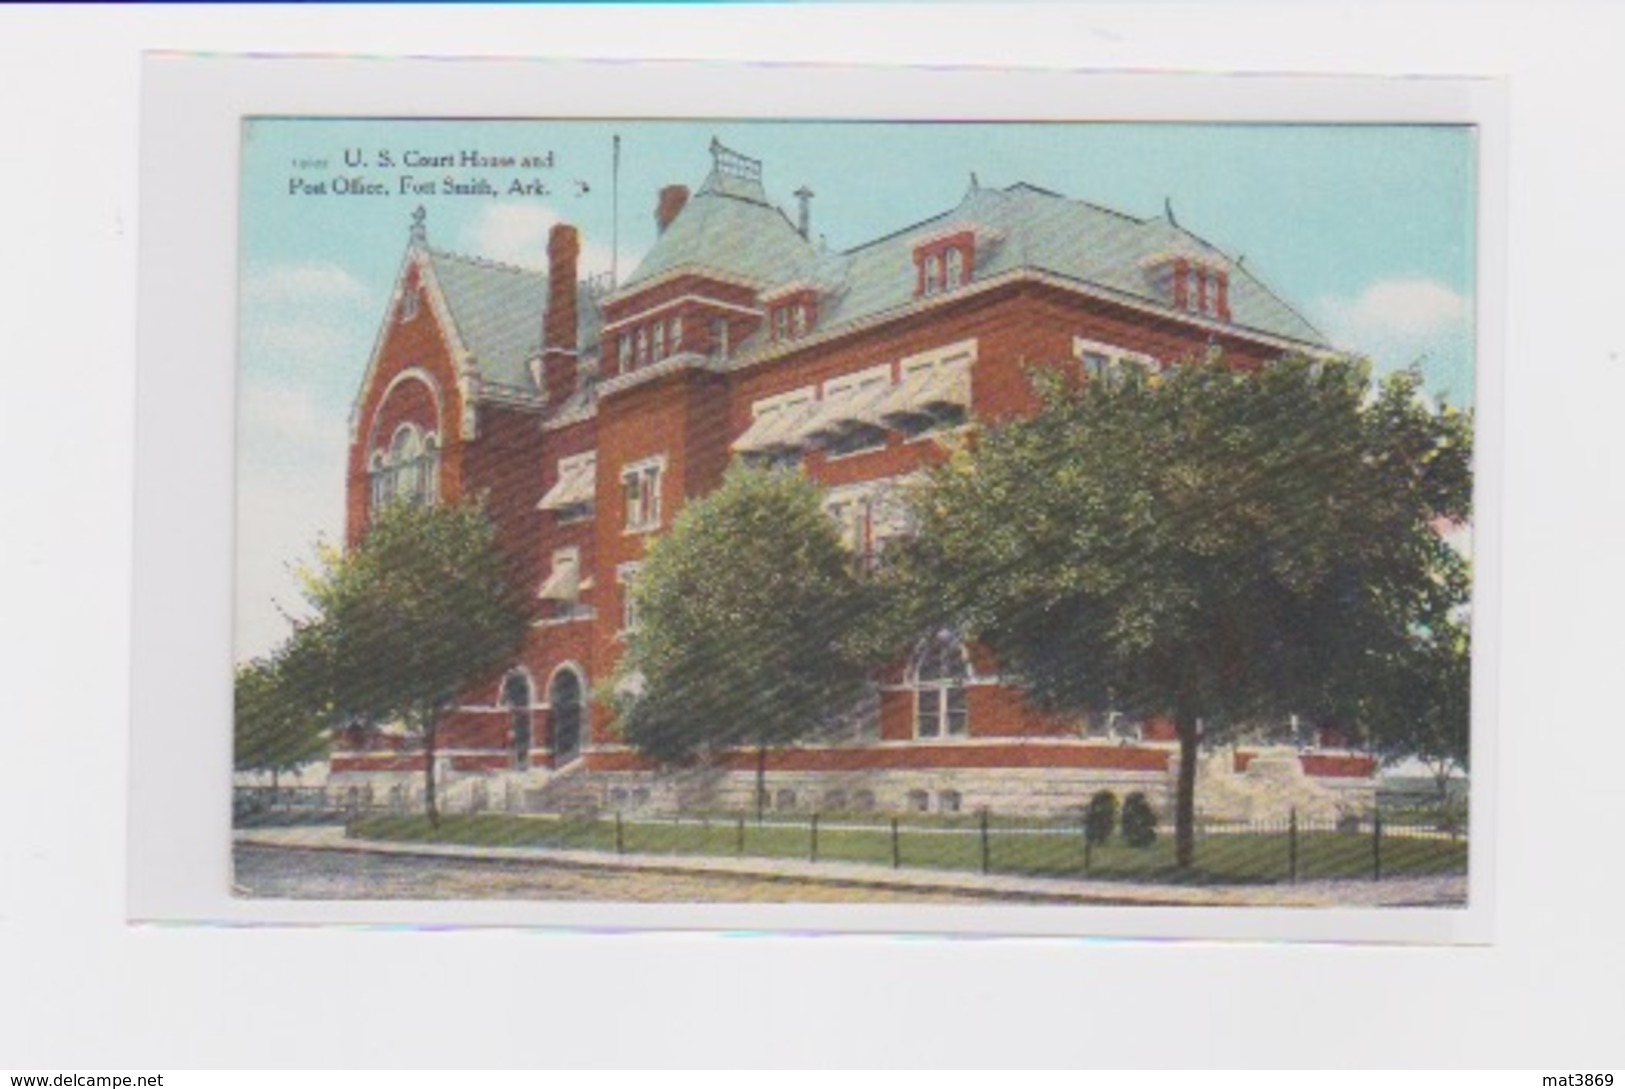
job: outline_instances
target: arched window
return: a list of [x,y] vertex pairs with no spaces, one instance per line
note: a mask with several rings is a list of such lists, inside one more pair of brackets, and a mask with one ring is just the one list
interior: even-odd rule
[[968,709],[965,684],[969,677],[968,661],[962,644],[951,632],[941,632],[926,641],[916,656],[913,673],[916,701],[916,738],[965,737],[968,733]]
[[554,675],[549,688],[549,696],[552,739],[556,766],[561,766],[574,760],[581,754],[583,719],[583,685],[581,677],[573,668],[566,666],[558,670]]
[[425,438],[423,460],[423,494],[426,505],[435,505],[439,500],[438,487],[440,452],[436,437],[431,433]]
[[529,678],[522,672],[516,670],[504,679],[502,693],[502,703],[509,711],[511,718],[510,736],[513,749],[515,767],[522,770],[529,768],[533,735],[531,706],[532,702],[532,691]]
[[433,505],[438,499],[439,450],[436,438],[432,433],[427,435],[415,424],[403,424],[396,431],[387,451],[374,452],[370,465],[372,506],[376,508],[393,501],[401,501],[416,505]]
[[393,495],[393,475],[385,473],[386,463],[384,455],[380,450],[372,455],[369,467],[371,490],[371,505],[375,509],[387,502]]

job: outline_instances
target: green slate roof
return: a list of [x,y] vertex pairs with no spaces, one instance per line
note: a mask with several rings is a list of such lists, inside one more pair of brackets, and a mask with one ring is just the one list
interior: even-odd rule
[[[473,357],[482,379],[487,383],[535,392],[536,386],[527,364],[540,353],[548,293],[548,278],[546,273],[429,248],[425,251],[460,338]],[[596,348],[601,318],[592,295],[584,287],[578,291],[578,347],[584,352]]]
[[961,224],[989,232],[989,244],[978,246],[975,279],[987,279],[1019,268],[1037,270],[1165,307],[1169,301],[1157,293],[1146,270],[1146,262],[1160,254],[1208,255],[1228,269],[1231,324],[1315,345],[1325,345],[1324,337],[1279,297],[1212,245],[1162,218],[1139,219],[1023,184],[1000,189],[972,186],[957,208],[892,236],[841,254],[834,304],[819,321],[826,326],[853,321],[910,303],[915,297],[913,251],[917,241]]
[[679,268],[691,267],[720,273],[767,287],[810,277],[818,262],[818,252],[779,209],[770,203],[759,179],[737,177],[716,168],[661,235],[622,287],[623,291]]
[[[751,281],[767,289],[799,281],[819,282],[827,292],[818,324],[826,330],[916,303],[913,251],[918,241],[962,225],[984,231],[986,240],[978,244],[974,278],[982,281],[1019,268],[1041,272],[1169,309],[1169,301],[1156,292],[1145,264],[1158,254],[1209,255],[1228,270],[1231,325],[1316,346],[1327,346],[1324,336],[1244,268],[1205,241],[1161,217],[1140,219],[1024,184],[997,189],[972,185],[958,207],[897,233],[841,253],[824,252],[801,237],[784,213],[769,203],[759,180],[734,177],[715,171],[664,232],[622,290],[680,267],[717,271]],[[740,348],[748,351],[765,333]]]

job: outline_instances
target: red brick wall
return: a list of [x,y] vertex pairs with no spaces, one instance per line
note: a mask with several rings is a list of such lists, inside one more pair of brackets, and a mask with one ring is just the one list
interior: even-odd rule
[[[357,437],[349,449],[346,482],[346,542],[354,547],[367,525],[370,490],[368,463],[373,450],[388,443],[400,422],[412,421],[437,433],[441,444],[440,495],[455,500],[462,492],[461,444],[456,437],[463,404],[457,389],[456,370],[445,339],[420,288],[413,287],[420,297],[416,318],[404,323],[389,316],[375,371],[360,397]],[[389,388],[400,375],[414,369],[423,370],[439,392],[439,411],[436,415],[427,383],[408,380]]]
[[[694,275],[681,275],[605,305],[603,313],[606,327],[631,319],[629,324],[608,330],[603,337],[602,372],[606,378],[620,374],[618,343],[623,335],[633,335],[645,322],[641,316],[667,321],[674,316],[681,316],[684,328],[681,349],[708,356],[719,348],[712,335],[710,327],[712,318],[725,318],[729,325],[729,345],[736,347],[761,325],[761,317],[734,309],[756,310],[756,295],[751,289]],[[725,303],[726,307],[707,307],[704,302],[689,296]],[[665,305],[679,299],[687,300],[676,306]],[[678,349],[668,344],[668,355]]]
[[[517,662],[531,675],[535,704],[547,702],[549,678],[567,661],[583,669],[589,689],[610,676],[625,647],[618,635],[624,603],[615,568],[642,559],[652,535],[625,533],[621,467],[658,454],[667,458],[661,494],[662,526],[668,526],[683,502],[716,488],[731,457],[727,445],[749,425],[754,401],[968,339],[978,341],[971,388],[975,415],[987,421],[1025,414],[1036,408],[1028,371],[1034,365],[1071,365],[1073,337],[1084,337],[1174,362],[1202,357],[1210,334],[1177,321],[1030,282],[954,297],[879,328],[812,344],[790,342],[756,365],[734,372],[683,371],[601,398],[596,419],[545,432],[536,413],[482,405],[477,439],[464,447],[455,437],[460,410],[453,366],[426,304],[413,322],[389,326],[378,373],[363,396],[362,437],[407,419],[424,424],[427,387],[405,382],[381,405],[381,392],[400,371],[416,365],[432,373],[441,388],[442,495],[485,494],[520,590],[533,595],[550,569],[554,548],[579,547],[582,577],[593,581],[581,600],[597,610],[596,620],[533,625]],[[950,761],[953,766],[1110,766],[1161,770],[1167,753],[1120,746],[961,746],[950,743],[881,750],[799,750],[774,753],[774,761],[859,761],[852,766],[907,766],[915,760]],[[942,446],[889,433],[885,448],[832,460],[816,450],[805,459],[808,473],[825,486],[900,475],[942,459]],[[1073,736],[1076,724],[1036,712],[1012,689],[973,684],[967,694],[973,738]],[[594,519],[566,526],[535,506],[555,481],[560,458],[597,449],[597,499]],[[753,308],[750,290],[685,275],[605,307],[606,321],[617,321],[686,295],[698,294]],[[449,748],[508,749],[510,721],[506,710],[493,713],[460,712],[446,721],[443,744]],[[881,736],[890,742],[913,739],[913,691],[896,689],[881,693]],[[368,485],[365,442],[351,449],[350,539],[365,525]],[[1281,353],[1223,333],[1215,339],[1234,365],[1255,367]],[[709,352],[709,322],[697,303],[684,310],[685,348]],[[494,707],[506,668],[472,686],[463,696],[469,707]],[[609,708],[591,703],[589,743],[613,743]],[[537,709],[533,718],[534,744],[551,745],[549,716]],[[997,665],[983,648],[972,648],[976,675],[997,675]],[[618,369],[614,334],[605,336],[602,371],[608,377]],[[1353,764],[1320,762],[1310,774],[1365,774]],[[616,767],[633,757],[603,752],[589,755],[589,766]],[[736,346],[760,319],[742,315],[731,338]],[[1172,735],[1156,721],[1148,725],[1148,740]],[[537,604],[538,621],[552,615],[553,606]],[[901,665],[885,679],[894,684],[904,676]],[[1129,762],[1081,765],[1084,760]]]

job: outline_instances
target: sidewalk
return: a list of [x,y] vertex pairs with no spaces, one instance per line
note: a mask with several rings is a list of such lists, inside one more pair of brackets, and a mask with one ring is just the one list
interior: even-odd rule
[[922,869],[891,869],[870,865],[766,858],[627,854],[525,847],[493,847],[349,839],[337,826],[236,830],[233,837],[236,843],[288,849],[325,850],[424,858],[536,863],[550,866],[679,874],[716,874],[755,879],[808,881],[856,888],[881,888],[896,891],[948,892],[1005,901],[1156,906],[1378,907],[1383,906],[1460,906],[1466,902],[1466,878],[1462,875],[1401,878],[1378,882],[1359,880],[1305,882],[1295,885],[1203,887],[1076,879],[1046,879]]

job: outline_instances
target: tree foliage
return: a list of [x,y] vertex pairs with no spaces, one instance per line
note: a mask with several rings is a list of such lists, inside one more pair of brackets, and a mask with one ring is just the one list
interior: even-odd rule
[[916,505],[923,531],[909,558],[918,607],[963,627],[990,646],[1041,707],[1173,715],[1182,742],[1176,830],[1182,863],[1189,863],[1197,744],[1235,724],[1294,712],[1335,720],[1347,728],[1391,731],[1397,705],[1386,678],[1444,630],[1467,599],[1468,571],[1437,529],[1440,519],[1467,521],[1471,495],[1471,420],[1450,408],[1428,408],[1412,372],[1391,376],[1374,391],[1363,363],[1289,359],[1250,373],[1213,361],[1181,365],[1160,376],[1134,372],[1081,386],[1041,375],[1041,412],[997,428],[935,474]]
[[1376,736],[1386,763],[1415,759],[1426,765],[1434,778],[1442,802],[1447,796],[1449,778],[1458,770],[1465,772],[1470,768],[1470,634],[1465,624],[1452,620],[1434,630],[1418,634],[1407,657],[1392,671],[1384,696],[1386,702],[1379,717],[1383,725]]
[[428,507],[399,503],[379,509],[361,544],[348,554],[326,553],[322,569],[309,580],[308,594],[320,615],[303,634],[303,668],[310,687],[336,720],[351,723],[403,722],[424,744],[426,806],[432,819],[437,818],[434,769],[438,723],[461,689],[507,664],[517,652],[526,630],[527,611],[507,580],[507,560],[497,544],[493,525],[478,505],[459,504]]
[[238,666],[234,684],[234,768],[239,771],[268,772],[275,778],[282,773],[291,772],[327,756],[328,730],[322,707],[311,699],[312,692],[303,682],[295,656],[298,639],[277,655]]
[[638,623],[621,666],[620,727],[626,741],[661,762],[683,762],[722,748],[753,746],[758,750],[806,737],[828,723],[831,710],[852,707],[864,692],[865,664],[860,634],[867,610],[866,592],[821,505],[818,489],[801,475],[742,467],[731,469],[718,491],[686,504],[667,535],[653,544],[632,588]]

